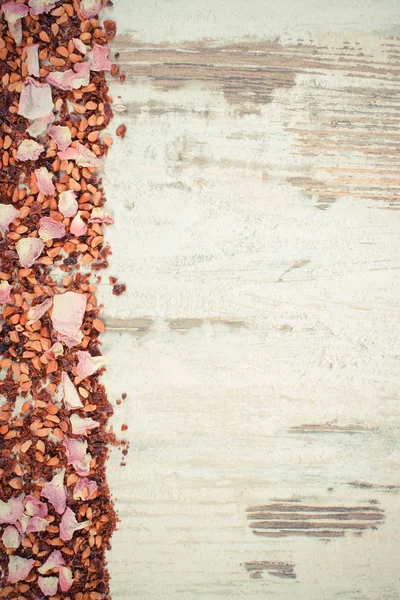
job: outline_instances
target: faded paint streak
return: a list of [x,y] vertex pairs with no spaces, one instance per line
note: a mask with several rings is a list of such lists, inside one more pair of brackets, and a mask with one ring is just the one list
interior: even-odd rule
[[298,426],[294,426],[289,429],[289,433],[306,434],[310,433],[311,434],[334,433],[343,434],[341,433],[351,434],[355,434],[371,432],[376,432],[377,429],[359,425],[337,425],[333,423],[329,423],[317,424],[305,424]]
[[249,577],[253,579],[261,579],[264,571],[266,571],[269,575],[286,579],[296,579],[296,574],[294,570],[295,565],[290,563],[269,561],[253,561],[244,563],[244,567],[249,573]]
[[273,537],[282,537],[290,535],[303,535],[323,537],[340,537],[351,531],[358,535],[367,530],[375,530],[384,519],[384,511],[374,505],[355,507],[329,506],[311,506],[298,503],[274,503],[274,504],[251,507],[247,510],[247,518],[251,521],[249,525],[255,535],[265,535]]
[[[171,330],[180,333],[184,333],[192,329],[201,327],[207,324],[214,326],[222,326],[234,329],[247,328],[248,324],[243,321],[237,320],[209,318],[210,319],[184,318],[177,318],[173,319],[167,318],[165,321]],[[127,331],[135,334],[140,337],[149,333],[156,324],[156,321],[150,317],[139,317],[127,319],[122,319],[114,317],[108,317],[106,316],[104,320],[108,330]]]

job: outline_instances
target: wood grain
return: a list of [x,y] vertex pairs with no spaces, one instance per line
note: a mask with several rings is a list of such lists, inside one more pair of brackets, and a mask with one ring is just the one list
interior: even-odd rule
[[130,452],[123,468],[119,450],[112,453],[108,474],[122,520],[109,556],[113,596],[119,600],[193,600],[233,598],[299,600],[398,600],[399,526],[399,291],[400,287],[399,156],[400,47],[398,6],[389,0],[375,2],[312,2],[243,0],[158,3],[154,0],[133,9],[128,0],[117,0],[112,13],[119,30],[112,48],[127,76],[125,84],[112,83],[111,94],[126,110],[115,114],[114,126],[127,125],[125,140],[116,139],[106,165],[104,184],[116,216],[116,226],[107,231],[113,250],[109,272],[128,288],[116,299],[105,279],[100,287],[107,329],[103,351],[111,357],[105,382],[115,400],[127,394],[113,417],[116,432],[126,423]]

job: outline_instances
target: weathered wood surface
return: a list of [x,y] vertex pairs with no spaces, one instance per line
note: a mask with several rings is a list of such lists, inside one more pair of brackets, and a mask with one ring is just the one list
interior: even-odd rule
[[114,250],[109,273],[128,285],[126,293],[116,299],[107,284],[101,287],[106,321],[105,350],[112,360],[105,379],[114,400],[125,391],[129,397],[115,410],[114,429],[127,422],[131,447],[126,466],[120,468],[121,451],[113,452],[108,472],[122,522],[109,556],[113,595],[116,600],[271,598],[282,600],[398,600],[400,592],[399,361],[400,222],[399,218],[400,20],[397,2],[228,0],[217,3],[206,0],[133,3],[117,0],[112,13],[120,31],[113,45],[128,81],[112,85],[113,99],[128,109],[117,114],[113,125],[127,124],[127,138],[116,141],[108,158],[104,180],[117,225],[108,232]]

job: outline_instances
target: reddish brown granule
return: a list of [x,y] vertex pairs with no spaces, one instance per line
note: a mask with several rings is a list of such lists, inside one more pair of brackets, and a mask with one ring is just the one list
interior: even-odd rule
[[[66,0],[38,16],[31,15],[26,1],[27,15],[21,18],[22,42],[17,44],[11,35],[3,13],[0,23],[0,204],[20,210],[6,232],[0,235],[0,290],[10,284],[9,297],[1,304],[0,367],[5,371],[0,382],[0,393],[4,398],[0,411],[0,500],[20,499],[24,503],[28,495],[47,504],[45,529],[22,535],[19,549],[6,549],[2,537],[6,524],[0,524],[0,597],[9,600],[44,597],[39,585],[39,568],[54,550],[59,550],[73,577],[73,583],[68,591],[57,590],[54,600],[108,600],[110,596],[105,554],[117,520],[106,479],[105,466],[109,447],[117,442],[107,424],[113,410],[99,377],[102,369],[83,379],[77,376],[78,351],[88,352],[92,357],[99,356],[99,335],[104,329],[91,274],[83,274],[88,268],[95,271],[106,267],[110,249],[104,242],[102,223],[90,221],[92,210],[105,204],[104,191],[95,167],[80,166],[74,159],[59,158],[57,143],[46,133],[36,140],[26,132],[32,122],[18,114],[21,91],[29,73],[25,47],[38,44],[39,73],[31,77],[43,85],[50,73],[72,69],[87,59],[75,48],[74,38],[93,48],[95,44],[102,46],[115,35],[115,22],[105,21],[105,32],[96,17],[84,19],[79,0]],[[64,90],[52,85],[52,99],[56,112],[53,125],[69,128],[73,146],[79,142],[96,157],[104,159],[112,142],[102,131],[108,127],[112,114],[105,73],[91,70],[89,84],[78,89]],[[52,354],[51,348],[59,341],[48,311],[29,325],[28,309],[64,291],[82,294],[86,296],[86,308],[80,329],[82,340],[71,347],[62,342],[63,354]],[[91,525],[74,532],[71,540],[63,539],[60,527],[61,515],[40,492],[63,467],[67,507],[73,511],[78,522],[89,520]],[[64,236],[47,240],[42,251],[30,267],[22,267],[17,251],[19,239],[39,237],[40,221],[44,216],[66,227]],[[88,477],[98,488],[92,494],[84,485],[81,497],[73,494],[79,477],[74,466],[68,462],[63,440],[67,438],[87,442],[87,452],[91,455]],[[59,195],[69,189],[75,193],[81,218],[88,227],[84,234],[74,235],[70,227],[73,219],[60,213]],[[72,411],[56,399],[62,372],[67,373],[78,394],[82,407]],[[22,581],[7,581],[11,555],[36,561]],[[44,147],[36,160],[19,161],[18,148],[23,140],[33,140]],[[51,172],[55,193],[48,195],[40,192],[35,170],[42,167]],[[85,435],[72,433],[72,414],[92,419],[99,424]],[[53,277],[53,265],[64,273],[62,281]],[[13,416],[17,401],[22,398],[22,406],[18,414]],[[57,569],[45,575],[58,577]]]
[[126,431],[128,429],[128,425],[126,424],[122,424],[121,427],[121,431]]
[[124,138],[127,130],[126,126],[123,124],[119,125],[116,130],[116,135],[122,138]]
[[126,290],[126,285],[124,284],[115,284],[113,287],[113,294],[117,296],[119,296],[123,294]]

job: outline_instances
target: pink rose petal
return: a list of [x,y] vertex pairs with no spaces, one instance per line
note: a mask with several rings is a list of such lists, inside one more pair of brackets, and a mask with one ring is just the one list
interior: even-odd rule
[[28,319],[27,324],[30,325],[38,321],[51,307],[53,303],[53,299],[47,299],[41,303],[34,306],[32,306],[28,309],[28,313],[27,315]]
[[39,576],[37,581],[38,585],[42,592],[46,596],[53,596],[57,594],[58,584],[58,576],[53,576],[47,577]]
[[30,518],[25,530],[26,534],[38,532],[43,531],[45,531],[49,524],[47,520],[36,516],[31,518]]
[[[80,477],[76,484],[73,492],[73,496],[74,500],[82,500],[84,501],[88,499],[97,491],[98,487],[96,482],[85,477]],[[85,494],[85,488],[88,491]]]
[[19,547],[21,539],[20,535],[18,531],[15,527],[10,525],[6,527],[3,533],[2,538],[3,543],[6,549],[16,549]]
[[92,523],[88,520],[79,523],[76,519],[74,512],[68,506],[65,511],[61,520],[60,527],[60,538],[65,541],[71,540],[75,531],[83,529]]
[[88,85],[90,81],[90,67],[88,63],[76,63],[72,69],[69,69],[63,72],[57,71],[50,72],[45,80],[50,84],[63,90],[79,89]]
[[74,236],[79,237],[85,235],[87,231],[87,225],[81,218],[82,211],[79,211],[73,219],[70,226],[70,231]]
[[38,56],[39,44],[34,44],[25,47],[25,51],[27,56],[27,60],[28,74],[39,78],[40,73],[39,60]]
[[110,53],[110,48],[107,46],[103,46],[95,44],[92,50],[87,54],[89,61],[90,69],[94,71],[111,71],[112,63],[108,57]]
[[102,208],[96,207],[94,207],[91,213],[89,220],[89,222],[100,223],[106,224],[107,225],[111,225],[114,223],[114,219],[111,213],[107,211]]
[[8,231],[9,226],[19,215],[21,212],[9,204],[0,204],[0,228],[5,231]]
[[69,147],[66,151],[57,153],[58,157],[62,160],[75,160],[78,166],[87,167],[92,167],[99,168],[102,164],[101,160],[91,151],[79,142],[76,142],[74,147]]
[[22,29],[21,18],[27,16],[28,12],[28,8],[24,5],[13,2],[10,2],[3,4],[2,8],[3,8],[5,17],[8,23],[10,33],[17,45],[20,45],[22,41]]
[[24,506],[22,500],[14,498],[10,498],[7,502],[0,501],[0,524],[15,524],[22,515],[24,510]]
[[15,582],[26,580],[35,563],[35,559],[27,559],[20,557],[16,555],[9,556],[8,569],[8,573],[7,582],[12,583],[17,583]]
[[50,73],[49,74],[46,79],[47,83],[51,85],[60,89],[64,90],[67,89],[63,86],[63,82],[64,72],[58,71],[54,71]]
[[46,196],[51,196],[55,194],[55,187],[52,181],[53,175],[48,171],[46,167],[41,167],[35,170],[35,174],[39,191]]
[[39,235],[41,239],[45,242],[51,239],[59,239],[65,236],[65,232],[66,233],[64,224],[62,222],[53,220],[51,217],[42,217],[39,222]]
[[70,416],[70,420],[72,428],[72,433],[75,435],[86,435],[89,430],[99,427],[99,422],[94,420],[90,418],[83,418],[75,413]]
[[36,516],[42,518],[46,516],[48,512],[47,504],[39,500],[34,496],[30,495],[25,498],[25,513],[30,516]]
[[44,353],[47,359],[53,360],[60,356],[64,354],[64,349],[61,343],[59,342],[55,342],[51,347],[51,348]]
[[62,0],[29,0],[30,11],[32,15],[38,15],[49,12]]
[[20,98],[18,113],[19,114],[31,120],[46,117],[52,113],[54,106],[52,99],[51,87],[46,83],[40,83],[30,77],[27,77],[24,82],[21,93]]
[[85,295],[74,292],[65,292],[67,293],[55,295],[53,299],[53,310],[52,315],[53,327],[58,333],[58,339],[63,342],[69,347],[79,344],[82,338],[82,334],[80,330],[85,312],[87,300]]
[[69,438],[65,437],[63,441],[67,456],[68,464],[72,464],[78,475],[84,476],[89,475],[90,469],[91,454],[87,452],[87,440],[82,441]]
[[39,158],[40,154],[44,152],[44,146],[40,145],[36,141],[29,139],[25,139],[19,144],[17,152],[17,159],[23,161],[31,160],[35,161]]
[[76,194],[71,190],[66,190],[68,191],[61,192],[59,198],[58,206],[59,210],[63,216],[68,217],[73,217],[77,213],[78,209],[78,203],[76,200]]
[[65,565],[65,561],[60,551],[58,550],[53,550],[41,567],[38,568],[38,572],[43,575],[47,573],[48,571],[52,569],[60,566]]
[[54,115],[51,113],[47,115],[34,120],[31,125],[27,128],[27,132],[30,136],[35,138],[39,137],[45,133],[48,127],[55,119]]
[[81,53],[81,54],[86,55],[89,50],[90,50],[90,46],[85,45],[79,38],[73,38],[73,42],[76,50]]
[[77,374],[80,378],[84,379],[90,376],[100,369],[108,362],[108,358],[104,356],[100,356],[92,357],[89,352],[85,351],[78,351],[77,354],[78,361],[77,368]]
[[78,89],[85,86],[89,85],[90,81],[90,68],[89,63],[84,62],[74,64],[73,70],[67,70],[64,74],[63,81],[63,85],[66,86],[66,89]]
[[89,19],[96,16],[99,12],[102,6],[101,0],[81,0],[80,6],[82,15],[85,19]]
[[83,405],[78,393],[74,385],[66,372],[62,372],[62,380],[64,396],[63,397],[64,404],[67,409],[73,410],[82,407]]
[[61,515],[64,511],[66,506],[67,492],[66,488],[64,484],[65,472],[65,468],[64,468],[53,477],[51,481],[46,483],[43,487],[41,494],[43,497],[47,498],[49,502],[53,505],[56,511]]
[[68,592],[71,587],[73,584],[74,580],[71,569],[65,566],[60,566],[59,571],[59,582],[60,588],[62,592]]
[[27,237],[29,238],[22,238],[16,242],[15,246],[18,254],[21,266],[25,268],[30,268],[38,257],[39,257],[44,247],[44,242],[37,238]]
[[20,533],[20,534],[25,533],[29,522],[31,517],[30,516],[23,513],[16,523],[15,524],[15,525]]
[[72,140],[71,135],[71,130],[66,126],[52,126],[49,131],[49,136],[53,138],[57,145],[59,150],[62,151],[66,150],[71,143]]
[[8,302],[10,298],[10,294],[12,287],[7,281],[1,281],[0,284],[0,304]]

